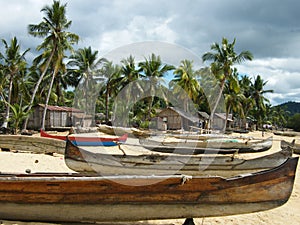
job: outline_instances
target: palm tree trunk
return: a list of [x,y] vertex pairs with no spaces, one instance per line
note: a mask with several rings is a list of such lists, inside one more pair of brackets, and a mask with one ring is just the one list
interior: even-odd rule
[[220,92],[219,93],[215,104],[212,111],[211,110],[211,114],[209,118],[208,127],[210,129],[212,128],[213,120],[214,115],[216,110],[221,98],[225,85],[225,80],[223,80],[221,84]]
[[109,121],[109,96],[110,88],[108,85],[107,88],[105,98],[105,120],[107,124]]
[[11,101],[12,89],[12,85],[13,81],[12,76],[10,77],[9,88],[8,99],[6,105],[7,105],[6,110],[5,117],[4,121],[2,125],[3,126],[1,127],[6,129],[8,127],[8,123],[10,115],[10,107]]
[[223,132],[227,131],[226,130],[228,117],[229,115],[229,110],[227,110],[226,113],[225,122],[224,123]]
[[47,96],[47,97],[44,109],[43,114],[42,124],[41,129],[45,130],[45,124],[46,116],[48,105],[49,100],[51,95],[53,83],[54,83],[54,79],[56,75],[56,70],[54,70],[51,81]]
[[[46,66],[43,72],[35,86],[31,99],[29,106],[27,110],[28,113],[31,109],[33,105],[33,102],[34,100],[38,89],[47,71],[51,62],[55,52],[55,48],[53,48],[53,49],[50,56],[47,61]],[[23,130],[26,130],[27,128],[29,117],[30,116],[28,116],[25,121],[24,123]]]

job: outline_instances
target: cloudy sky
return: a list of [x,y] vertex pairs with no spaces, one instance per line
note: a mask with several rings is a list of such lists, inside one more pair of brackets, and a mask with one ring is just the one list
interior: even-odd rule
[[[236,53],[247,49],[254,54],[254,60],[237,66],[239,72],[246,74],[253,78],[260,74],[267,83],[265,89],[272,89],[275,93],[267,95],[273,106],[288,101],[300,101],[300,1],[296,0],[205,0],[150,0],[61,0],[62,3],[67,3],[67,18],[72,21],[71,31],[77,34],[81,37],[80,43],[75,48],[91,46],[95,50],[99,50],[99,56],[104,56],[117,49],[136,43],[154,41],[176,45],[191,52],[195,57],[194,61],[201,57],[205,52],[209,51],[212,43],[216,42],[220,43],[224,36],[231,42],[236,37]],[[0,0],[0,37],[7,41],[16,36],[24,49],[29,48],[33,49],[42,41],[29,35],[27,31],[28,24],[36,24],[41,22],[43,14],[39,11],[46,5],[51,5],[53,1],[45,0]],[[34,50],[27,57],[33,57]]]

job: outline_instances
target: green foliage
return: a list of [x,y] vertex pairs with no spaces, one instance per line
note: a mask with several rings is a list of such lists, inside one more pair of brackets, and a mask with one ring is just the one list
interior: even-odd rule
[[289,102],[284,103],[277,106],[275,107],[279,107],[285,110],[285,112],[286,110],[289,116],[292,116],[297,113],[300,113],[300,103],[298,102],[289,101]]
[[297,113],[295,114],[291,117],[289,118],[287,126],[292,129],[299,132],[300,130],[300,113]]
[[10,107],[13,113],[11,118],[10,119],[11,123],[12,121],[12,126],[14,130],[14,133],[18,133],[18,132],[20,129],[23,121],[29,116],[30,112],[27,111],[28,106],[22,106],[17,103],[13,104],[15,105],[10,105]]

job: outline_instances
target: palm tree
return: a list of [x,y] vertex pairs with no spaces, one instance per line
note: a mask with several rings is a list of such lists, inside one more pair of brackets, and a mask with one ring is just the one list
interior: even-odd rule
[[123,77],[121,81],[122,86],[124,87],[128,87],[130,88],[126,89],[126,94],[127,96],[131,96],[133,99],[134,102],[138,96],[137,97],[137,93],[139,93],[143,92],[143,90],[141,85],[139,82],[135,82],[138,81],[141,77],[145,77],[141,74],[140,75],[140,71],[136,66],[135,60],[133,56],[131,54],[128,58],[121,60],[122,65],[121,70],[121,74]]
[[255,107],[253,112],[255,117],[258,122],[258,125],[262,125],[263,120],[266,115],[266,103],[270,102],[269,101],[268,99],[264,97],[264,94],[267,93],[273,93],[273,90],[264,90],[264,87],[267,83],[267,81],[264,81],[259,74],[254,80],[254,82],[252,86],[251,87],[251,97],[254,99],[255,103]]
[[223,38],[221,47],[218,43],[211,44],[211,50],[214,52],[208,52],[203,55],[202,58],[203,61],[213,61],[211,65],[211,69],[214,74],[219,78],[220,82],[220,91],[217,97],[216,102],[211,112],[210,119],[210,126],[213,121],[213,117],[222,95],[225,86],[225,82],[231,78],[232,74],[232,66],[237,63],[240,63],[246,60],[252,60],[253,58],[252,53],[248,51],[243,51],[239,54],[236,53],[234,48],[236,39],[231,43],[228,43],[228,40],[225,38]]
[[108,61],[104,58],[99,58],[101,59],[97,59],[98,51],[93,51],[90,46],[87,48],[82,48],[78,49],[75,53],[70,56],[70,60],[67,65],[67,66],[71,68],[68,72],[69,76],[71,82],[69,84],[72,86],[76,87],[79,83],[81,80],[86,79],[84,80],[92,79],[93,76],[98,74],[98,70],[100,65]]
[[287,123],[287,116],[289,112],[290,111],[286,111],[284,108],[277,106],[278,107],[273,107],[272,110],[272,120],[273,124],[277,127],[275,128],[281,128],[285,127],[285,126]]
[[21,48],[18,42],[16,37],[15,37],[11,39],[10,45],[3,39],[2,38],[2,42],[4,45],[5,49],[5,53],[4,55],[0,53],[0,60],[3,61],[3,65],[2,72],[7,75],[8,83],[9,83],[8,90],[8,94],[6,102],[6,110],[4,122],[2,125],[3,128],[7,128],[10,115],[10,109],[13,102],[13,105],[16,101],[12,102],[12,99],[13,89],[18,87],[18,85],[16,81],[18,78],[22,76],[22,74],[26,69],[26,65],[25,54],[30,50],[28,49],[21,53]]
[[241,91],[240,85],[239,85],[237,77],[238,75],[236,69],[234,73],[234,74],[231,78],[231,79],[226,82],[225,89],[225,101],[226,113],[226,117],[224,127],[225,130],[227,126],[227,120],[230,112],[231,112],[238,115],[238,117],[244,119],[244,113],[243,106],[242,104],[245,98],[245,97]]
[[243,109],[244,117],[243,126],[247,126],[246,125],[247,120],[246,119],[250,117],[250,113],[253,108],[255,104],[255,102],[251,94],[251,87],[253,84],[251,78],[250,78],[247,76],[242,76],[239,82],[241,90],[241,93],[246,97],[241,100],[241,104]]
[[73,51],[72,45],[78,42],[79,38],[76,34],[71,33],[67,31],[70,28],[72,21],[68,21],[66,17],[66,8],[67,4],[61,5],[59,1],[54,0],[52,6],[45,6],[41,11],[45,13],[45,17],[43,17],[43,21],[37,25],[32,24],[28,26],[29,33],[35,37],[40,37],[45,38],[42,44],[37,47],[37,50],[44,50],[42,56],[44,60],[40,66],[43,68],[43,72],[33,91],[31,102],[28,110],[30,110],[32,106],[37,90],[43,78],[48,71],[49,67],[51,66],[52,77],[50,83],[49,87],[46,101],[43,115],[42,128],[43,130],[45,127],[45,120],[47,108],[55,77],[64,64],[63,60],[65,57],[65,51],[68,50]]
[[[175,67],[171,65],[165,64],[162,63],[160,56],[155,56],[157,55],[153,54],[148,58],[150,59],[145,59],[145,61],[139,63],[138,66],[140,67],[141,71],[145,76],[145,78],[148,82],[148,90],[145,90],[147,93],[149,99],[148,106],[148,120],[152,119],[151,118],[152,105],[154,100],[154,95],[156,91],[161,91],[165,90],[162,88],[158,88],[158,84],[162,82],[163,82],[162,77],[164,76],[170,71],[175,69]],[[161,93],[162,95],[163,97],[163,93]]]
[[105,85],[104,86],[101,92],[104,94],[105,98],[105,119],[107,123],[109,120],[109,108],[110,98],[117,95],[121,87],[120,88],[120,83],[122,79],[121,74],[121,69],[119,65],[114,65],[112,61],[109,61],[105,63],[102,69],[102,75],[106,77]]
[[69,85],[76,87],[76,97],[74,103],[75,107],[83,109],[86,113],[91,114],[95,113],[95,103],[97,100],[99,93],[97,79],[101,79],[97,76],[102,75],[99,66],[108,61],[103,58],[97,59],[98,51],[93,51],[90,46],[87,48],[81,48],[76,51],[70,56],[70,60],[67,65],[70,69],[68,71]]
[[199,91],[200,91],[200,86],[196,78],[196,74],[194,70],[193,69],[193,62],[188,60],[183,60],[180,65],[174,72],[175,76],[171,83],[171,87],[173,87],[175,93],[182,93],[182,89],[187,93],[183,96],[178,96],[185,98],[183,99],[184,107],[184,111],[188,112],[189,111],[188,104],[188,100],[186,97],[188,96],[191,100],[195,101],[197,99]]

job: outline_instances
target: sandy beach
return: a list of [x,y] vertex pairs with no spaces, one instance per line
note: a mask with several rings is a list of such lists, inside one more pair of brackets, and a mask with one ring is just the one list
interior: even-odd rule
[[[287,203],[278,208],[267,211],[249,214],[222,217],[204,218],[198,218],[194,219],[195,224],[200,225],[218,225],[216,224],[237,225],[243,224],[252,225],[269,224],[276,225],[287,224],[292,225],[300,224],[300,167],[298,166],[294,188],[291,197]],[[65,164],[63,155],[57,154],[51,155],[20,152],[1,152],[0,153],[0,172],[18,172],[22,173],[26,172],[45,172],[49,171],[54,172],[71,172]],[[177,219],[175,220],[140,221],[137,222],[115,223],[96,223],[99,224],[106,225],[117,224],[140,225],[146,225],[144,224],[153,225],[157,224],[164,225],[182,225],[185,219]],[[280,140],[291,141],[296,138],[296,142],[300,142],[300,136],[290,137],[275,135],[270,132],[264,132],[264,138],[271,136],[274,138],[273,146],[267,153],[275,152],[279,150],[280,146]],[[62,224],[64,223],[42,223],[30,222],[8,221],[4,221],[0,219],[0,224],[7,225],[41,225]],[[262,138],[262,132],[252,132],[246,135],[249,136]],[[267,154],[265,152],[259,153],[245,154],[245,157],[259,156],[260,155]]]

